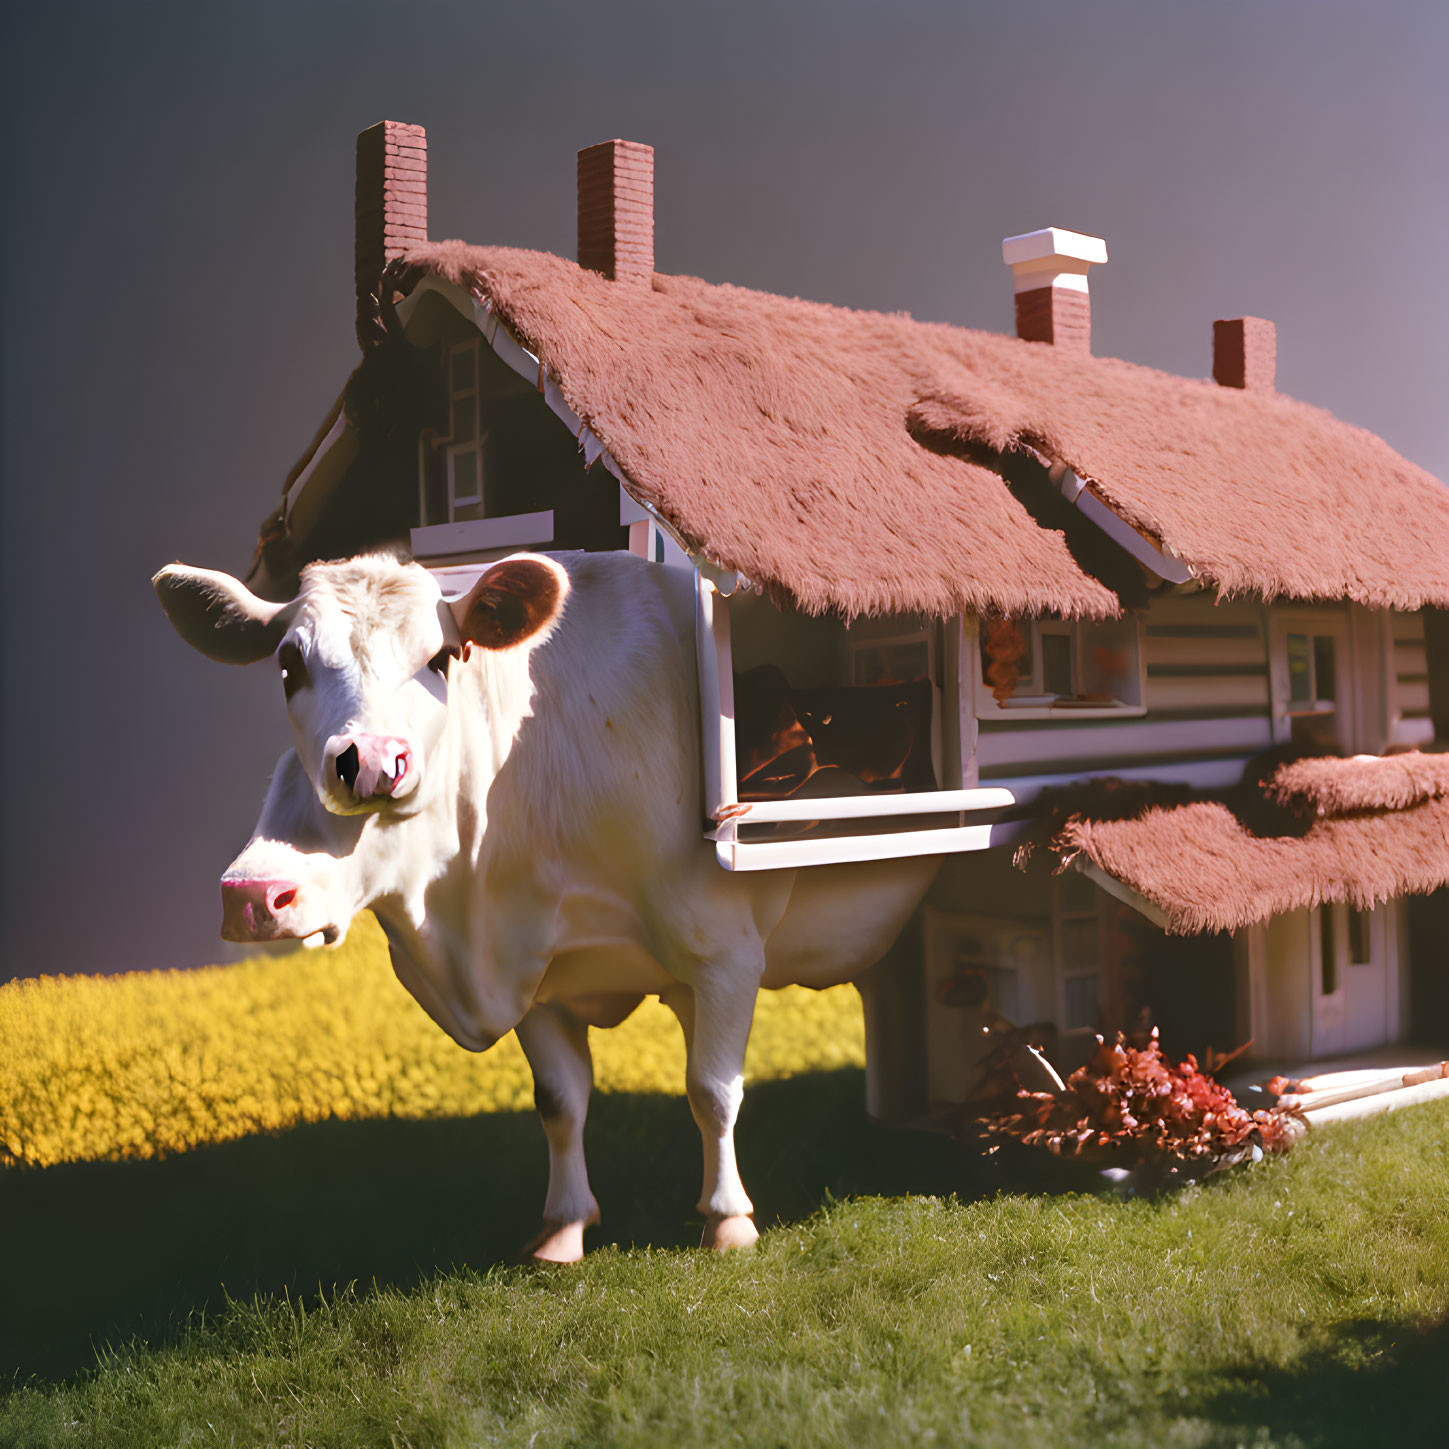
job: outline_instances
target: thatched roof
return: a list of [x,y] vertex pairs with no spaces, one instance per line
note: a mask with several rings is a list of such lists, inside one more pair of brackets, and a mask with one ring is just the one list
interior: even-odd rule
[[996,471],[1006,451],[1029,447],[1074,469],[1109,506],[1223,593],[1355,600],[1375,606],[1449,605],[1449,491],[1374,436],[1284,396],[1254,394],[995,335],[656,274],[651,288],[615,283],[550,254],[441,242],[415,249],[408,260],[486,297],[518,338],[544,360],[567,401],[610,451],[638,495],[715,561],[791,595],[806,609],[1111,613],[1117,598],[1075,559],[1062,533],[1042,524]]
[[1423,754],[1417,750],[1384,757],[1363,755],[1346,758],[1319,758],[1298,760],[1279,767],[1268,782],[1268,795],[1280,803],[1291,806],[1300,801],[1322,815],[1342,815],[1353,811],[1399,809],[1449,795],[1449,754]]
[[[1161,913],[1171,934],[1231,931],[1282,912],[1338,901],[1366,908],[1402,895],[1427,893],[1449,884],[1449,807],[1438,757],[1403,756],[1372,760],[1305,759],[1278,770],[1265,793],[1252,786],[1216,799],[1191,798],[1185,788],[1103,782],[1062,802],[1047,834],[1046,847],[1063,869],[1081,857],[1146,900]],[[1383,802],[1382,808],[1364,808],[1370,798]],[[1322,812],[1306,820],[1303,806]],[[1399,760],[1418,760],[1406,770]],[[1419,782],[1399,790],[1400,781]]]
[[855,312],[682,278],[656,275],[652,289],[615,283],[550,254],[443,243],[408,253],[449,280],[482,288],[511,330],[557,376],[565,399],[609,450],[635,491],[709,558],[787,593],[806,611],[953,613],[962,609],[1100,616],[1118,613],[1116,595],[1077,565],[1061,533],[1042,529],[994,471],[920,446],[905,430],[906,412],[927,383],[931,369],[912,341],[921,328],[904,317]]

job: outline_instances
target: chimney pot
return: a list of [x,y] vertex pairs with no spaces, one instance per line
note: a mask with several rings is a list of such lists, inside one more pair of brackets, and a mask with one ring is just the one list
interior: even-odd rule
[[1053,227],[1003,239],[1002,258],[1014,273],[1017,336],[1024,340],[1050,343],[1075,353],[1091,355],[1090,299],[1087,276],[1090,266],[1104,264],[1108,258],[1104,239]]
[[1274,393],[1276,384],[1276,328],[1272,321],[1246,315],[1242,318],[1217,320],[1213,324],[1213,377],[1218,384],[1254,392]]
[[615,139],[580,150],[577,160],[578,221],[578,264],[617,281],[651,286],[654,272],[653,189],[654,148],[641,143]]
[[355,285],[359,300],[374,293],[384,266],[410,248],[427,241],[427,160],[425,128],[419,126],[383,120],[358,134],[356,147],[355,238]]

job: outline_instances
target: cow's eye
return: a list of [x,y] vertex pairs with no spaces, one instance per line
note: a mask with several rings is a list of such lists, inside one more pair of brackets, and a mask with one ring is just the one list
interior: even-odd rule
[[446,644],[428,661],[428,668],[441,675],[446,676],[450,660],[458,658],[460,654],[460,649],[458,645]]
[[289,642],[282,646],[278,653],[278,660],[281,671],[286,698],[290,699],[296,691],[308,682],[306,666],[301,650],[296,644]]

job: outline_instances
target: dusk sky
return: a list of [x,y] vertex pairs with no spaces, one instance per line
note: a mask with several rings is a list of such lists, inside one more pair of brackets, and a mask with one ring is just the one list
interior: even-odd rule
[[1449,169],[1449,6],[1422,0],[1164,0],[917,4],[480,3],[474,0],[75,4],[9,7],[4,43],[3,496],[3,856],[0,975],[178,966],[223,960],[217,878],[247,838],[288,730],[275,671],[212,665],[177,640],[152,596],[150,574],[171,559],[244,572],[263,516],[353,366],[352,197],[354,135],[383,117],[427,126],[431,234],[575,254],[574,153],[616,135],[656,147],[656,268],[770,291],[1004,332],[1014,325],[1001,237],[1053,224],[1106,237],[1111,261],[1092,275],[1094,351],[1198,377],[1209,374],[1211,320],[1250,313],[1278,323],[1279,388],[1380,434],[1409,459],[1449,479]]

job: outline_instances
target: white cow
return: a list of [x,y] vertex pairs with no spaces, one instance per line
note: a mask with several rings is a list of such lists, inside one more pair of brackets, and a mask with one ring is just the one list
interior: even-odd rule
[[576,1260],[598,1207],[588,1185],[581,1138],[592,1076],[586,1026],[617,1024],[647,994],[657,994],[678,1016],[687,1046],[686,1092],[704,1143],[704,1242],[712,1247],[747,1246],[757,1236],[732,1144],[756,992],[795,983],[820,988],[856,978],[885,954],[940,864],[936,857],[734,875],[721,869],[703,832],[693,608],[689,576],[624,554],[517,555],[492,566],[464,598],[446,602],[424,568],[377,556],[307,567],[297,599],[283,606],[261,601],[231,576],[174,565],[155,576],[158,595],[180,634],[212,657],[241,663],[276,654],[297,747],[281,760],[254,838],[223,879],[225,932],[238,939],[341,937],[356,911],[371,906],[384,928],[397,976],[436,1022],[464,1047],[481,1052],[515,1029],[530,1063],[551,1161],[543,1231],[531,1249],[540,1259]]

